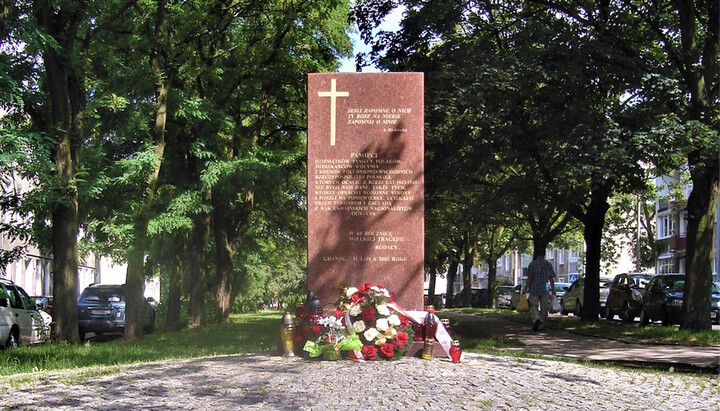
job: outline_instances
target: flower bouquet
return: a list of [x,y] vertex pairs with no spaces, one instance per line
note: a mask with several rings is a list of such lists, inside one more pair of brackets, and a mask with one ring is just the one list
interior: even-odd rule
[[342,319],[334,316],[320,318],[318,324],[324,327],[322,332],[315,341],[309,340],[305,343],[303,350],[307,352],[311,358],[320,357],[321,355],[324,359],[333,360],[337,360],[341,359],[341,351],[352,351],[359,350],[363,345],[354,333],[347,333]]
[[388,360],[401,358],[409,348],[408,341],[412,340],[413,333],[408,317],[402,314],[400,309],[394,302],[393,295],[387,289],[376,285],[366,284],[359,287],[353,287],[345,288],[339,299],[336,316],[343,319],[350,334],[356,334],[362,344],[360,353],[353,353],[355,357],[367,360],[383,359]]

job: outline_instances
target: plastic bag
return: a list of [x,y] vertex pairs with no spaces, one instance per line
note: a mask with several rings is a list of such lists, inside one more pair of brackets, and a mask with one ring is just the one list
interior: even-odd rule
[[559,301],[554,294],[550,296],[551,302],[551,311],[555,313],[560,312],[561,310],[561,306]]
[[526,295],[524,294],[522,295],[521,295],[520,299],[517,304],[516,309],[517,312],[528,312],[529,310],[529,303]]

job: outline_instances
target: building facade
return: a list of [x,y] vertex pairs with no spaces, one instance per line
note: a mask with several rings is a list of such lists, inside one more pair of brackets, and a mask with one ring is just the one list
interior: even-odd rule
[[[656,234],[656,244],[658,251],[656,270],[658,274],[671,273],[686,273],[686,246],[688,215],[687,210],[687,200],[692,190],[692,185],[684,184],[679,173],[657,177],[655,183],[658,193],[656,221],[657,225]],[[720,280],[719,268],[720,264],[720,235],[719,231],[720,213],[720,201],[715,214],[713,244],[713,277],[716,281]]]
[[[33,244],[28,242],[22,242],[9,237],[5,232],[0,232],[0,249],[4,251],[12,250],[18,247],[22,249],[21,257],[0,268],[0,278],[9,279],[21,287],[31,296],[52,295],[52,254],[44,253]],[[78,266],[78,294],[91,283],[120,284],[125,283],[126,271],[126,264],[116,264],[104,257],[89,253],[86,257],[82,258]],[[15,193],[20,195],[32,189],[32,185],[26,180],[14,175],[10,175],[0,179],[1,189],[6,193]],[[159,302],[160,294],[160,285],[157,279],[147,280],[145,287],[145,296],[154,298]],[[24,223],[29,217],[6,212],[2,212],[2,224],[10,225]]]

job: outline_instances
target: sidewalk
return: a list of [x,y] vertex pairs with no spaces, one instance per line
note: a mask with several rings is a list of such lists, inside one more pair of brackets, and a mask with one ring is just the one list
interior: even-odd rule
[[672,367],[675,371],[696,371],[720,374],[720,346],[706,347],[632,343],[584,335],[564,330],[551,329],[546,326],[544,332],[534,332],[528,324],[514,322],[493,314],[483,314],[479,315],[441,311],[437,314],[443,318],[475,324],[499,334],[522,341],[528,350],[544,356],[580,359],[596,362],[608,362],[631,367],[652,368],[668,370]]

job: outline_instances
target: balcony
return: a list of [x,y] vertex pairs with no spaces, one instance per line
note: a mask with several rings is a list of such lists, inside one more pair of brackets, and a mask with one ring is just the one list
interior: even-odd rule
[[669,246],[671,251],[675,252],[680,251],[685,251],[686,247],[686,237],[682,237],[678,235],[677,235],[670,237],[670,241]]

